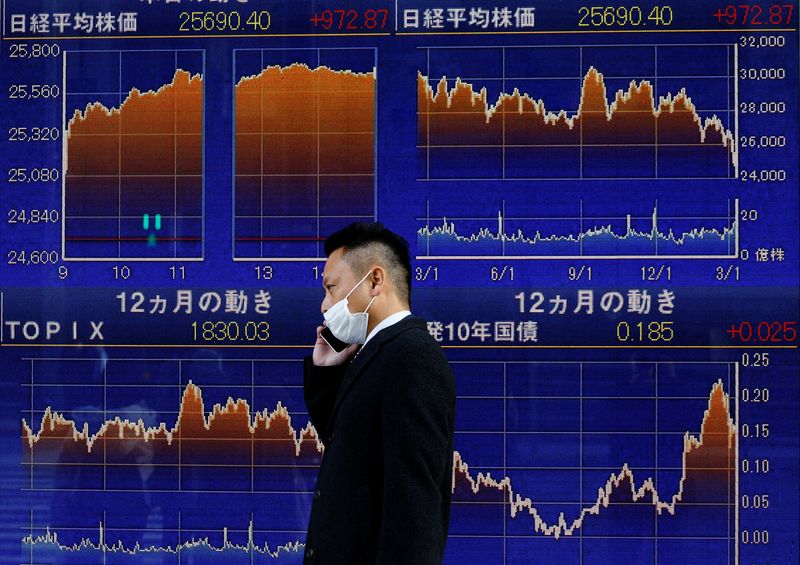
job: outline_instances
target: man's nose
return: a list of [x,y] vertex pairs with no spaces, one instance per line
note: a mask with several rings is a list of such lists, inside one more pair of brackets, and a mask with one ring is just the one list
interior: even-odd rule
[[321,304],[321,310],[322,314],[326,314],[325,313],[329,308],[330,307],[328,297],[326,296],[323,300]]

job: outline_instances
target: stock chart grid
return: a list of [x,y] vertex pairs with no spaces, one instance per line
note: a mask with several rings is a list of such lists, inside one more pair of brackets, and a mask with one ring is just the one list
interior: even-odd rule
[[[302,555],[302,532],[322,448],[304,410],[298,359],[63,358],[24,358],[30,375],[19,385],[30,393],[30,407],[22,410],[21,431],[25,491],[53,499],[46,512],[32,510],[22,544],[31,561],[101,562],[107,553],[119,554],[117,562],[178,562],[178,555],[204,563],[208,553],[217,552],[228,562]],[[514,562],[534,554],[540,562],[594,561],[612,545],[642,563],[673,562],[681,555],[702,549],[718,556],[718,563],[735,563],[738,478],[738,364],[725,362],[453,361],[459,407],[453,473],[453,513],[448,551],[453,563],[465,555],[481,556],[485,562]],[[103,501],[123,496],[129,501],[156,495],[162,499],[209,506],[222,499],[245,511],[228,524],[229,517],[176,511],[157,516],[117,509]],[[293,517],[264,510],[276,508],[294,509]],[[630,415],[622,425],[616,415],[623,411]]]
[[301,564],[317,474],[325,449],[305,410],[301,368],[320,323],[326,237],[353,221],[380,221],[410,243],[412,313],[421,317],[451,363],[457,389],[451,516],[444,562],[495,565],[634,563],[638,565],[792,565],[799,560],[794,532],[800,529],[800,458],[797,315],[800,310],[800,230],[797,2],[689,2],[589,5],[579,2],[353,2],[346,6],[248,2],[0,0],[0,361],[6,376],[0,383],[0,564]]

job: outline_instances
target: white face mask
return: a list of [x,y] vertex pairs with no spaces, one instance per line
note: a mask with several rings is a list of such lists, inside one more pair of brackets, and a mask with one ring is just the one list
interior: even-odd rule
[[367,311],[376,297],[374,295],[364,311],[359,313],[351,313],[348,308],[348,298],[361,283],[370,275],[369,271],[347,294],[344,298],[333,305],[323,314],[327,326],[336,338],[349,344],[363,344],[366,340],[367,335],[368,319]]

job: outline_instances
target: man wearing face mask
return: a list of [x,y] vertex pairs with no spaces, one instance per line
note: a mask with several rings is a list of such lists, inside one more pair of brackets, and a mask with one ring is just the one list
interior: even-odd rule
[[313,497],[304,561],[305,565],[441,565],[448,528],[452,480],[455,387],[452,374],[438,343],[428,334],[426,322],[410,314],[411,266],[407,242],[378,223],[355,223],[330,236],[325,243],[327,259],[323,275],[325,294],[321,307],[326,322],[318,328],[313,354],[304,360],[304,394],[310,418],[325,448]]

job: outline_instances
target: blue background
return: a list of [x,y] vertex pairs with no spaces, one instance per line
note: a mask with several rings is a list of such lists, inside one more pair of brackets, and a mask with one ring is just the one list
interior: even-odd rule
[[[105,320],[106,346],[68,345],[63,335],[50,344],[12,340],[4,327],[2,352],[0,563],[300,563],[297,547],[274,558],[247,547],[213,551],[195,539],[219,549],[226,526],[230,543],[245,547],[251,521],[257,548],[303,542],[315,469],[297,467],[263,473],[261,488],[249,493],[251,475],[212,467],[213,488],[180,490],[151,471],[146,463],[115,478],[124,488],[112,491],[97,490],[98,469],[45,468],[31,490],[31,471],[21,464],[20,424],[50,407],[94,431],[108,418],[142,415],[147,425],[173,425],[182,389],[190,379],[202,389],[206,405],[244,397],[253,410],[273,409],[278,401],[288,408],[297,430],[308,422],[300,392],[300,363],[318,321],[322,262],[233,261],[233,111],[234,49],[364,48],[377,52],[376,217],[410,241],[415,273],[412,310],[427,319],[448,322],[536,320],[540,326],[539,342],[518,349],[476,339],[444,343],[456,375],[459,396],[456,447],[475,476],[480,472],[510,479],[515,492],[529,498],[548,524],[592,504],[609,475],[628,463],[638,484],[652,476],[662,498],[677,493],[684,432],[697,433],[712,385],[722,378],[736,423],[770,422],[769,439],[738,438],[741,459],[770,459],[770,474],[738,473],[741,493],[770,495],[769,509],[739,509],[738,532],[732,507],[716,513],[653,517],[653,510],[602,511],[575,535],[557,539],[534,532],[528,515],[511,517],[505,504],[454,504],[446,563],[733,563],[737,536],[741,563],[797,563],[800,500],[798,442],[800,396],[796,339],[785,349],[740,350],[725,330],[740,321],[797,321],[799,304],[797,5],[783,48],[739,48],[739,68],[783,67],[787,76],[781,81],[738,81],[740,102],[785,100],[788,111],[779,115],[739,115],[739,136],[785,135],[786,146],[762,150],[740,148],[741,170],[785,169],[786,181],[758,183],[736,179],[496,179],[496,169],[462,155],[449,166],[477,179],[424,181],[417,148],[416,75],[426,69],[426,46],[436,57],[431,77],[497,76],[497,46],[522,47],[518,66],[525,72],[574,76],[572,80],[525,80],[506,85],[543,99],[548,110],[575,112],[581,76],[591,64],[609,76],[609,93],[655,74],[649,45],[659,44],[658,96],[684,87],[700,108],[733,109],[729,79],[668,79],[670,75],[731,74],[730,47],[686,47],[698,44],[735,45],[747,31],[728,30],[711,15],[721,4],[674,2],[671,33],[577,33],[578,2],[548,2],[536,6],[536,30],[542,34],[317,36],[307,18],[335,3],[144,3],[131,0],[63,2],[5,1],[0,92],[15,84],[62,83],[61,59],[10,60],[11,43],[35,41],[9,36],[8,14],[47,11],[139,11],[139,31],[123,39],[50,39],[63,50],[136,50],[135,85],[144,91],[164,85],[155,50],[201,50],[204,55],[204,261],[70,263],[22,266],[7,264],[8,251],[61,250],[61,224],[13,225],[5,221],[6,209],[61,208],[61,183],[13,184],[4,176],[11,167],[61,167],[61,143],[14,143],[0,138],[2,220],[0,233],[3,320]],[[656,202],[661,217],[725,216],[738,197],[741,209],[757,209],[758,221],[740,222],[740,244],[748,259],[555,259],[531,261],[505,258],[449,260],[429,259],[416,238],[427,218],[481,218],[455,223],[461,236],[492,227],[504,206],[508,230],[578,235],[575,217],[613,217],[616,230],[626,215],[649,217]],[[227,289],[269,290],[274,301],[267,317],[208,314],[149,316],[121,315],[115,295],[124,290],[172,296],[177,288],[222,292]],[[653,296],[666,287],[676,292],[675,314],[536,315],[518,311],[518,292],[574,297],[578,289],[610,290],[647,289]],[[208,37],[177,32],[181,10],[270,10],[273,25],[264,36]],[[233,349],[193,341],[191,322],[266,319],[272,331],[266,347]],[[62,100],[13,101],[0,100],[2,132],[19,125],[62,125]],[[667,350],[646,342],[620,343],[614,331],[618,322],[674,321],[676,337]],[[24,542],[52,530],[62,544],[99,543],[99,523],[104,523],[106,545],[161,547],[161,552],[68,551],[53,544]],[[742,354],[767,351],[772,357],[768,368],[739,366],[739,390],[730,374]],[[661,229],[721,228],[720,220],[684,219],[659,221]],[[67,78],[98,87],[110,71],[99,64]],[[520,165],[548,178],[571,163],[555,161]],[[770,403],[744,403],[741,390],[770,387]],[[783,248],[785,260],[756,262],[757,248]],[[742,544],[742,534],[769,529],[770,544]],[[394,6],[354,2],[346,8],[389,8],[387,33],[394,29]],[[474,81],[497,100],[498,81]],[[186,279],[173,280],[169,266],[185,267]],[[592,269],[573,281],[569,267]],[[541,226],[514,217],[547,217]],[[663,273],[656,281],[642,275],[642,269]],[[115,276],[124,265],[131,270],[128,278]],[[702,170],[702,159],[686,167]]]

